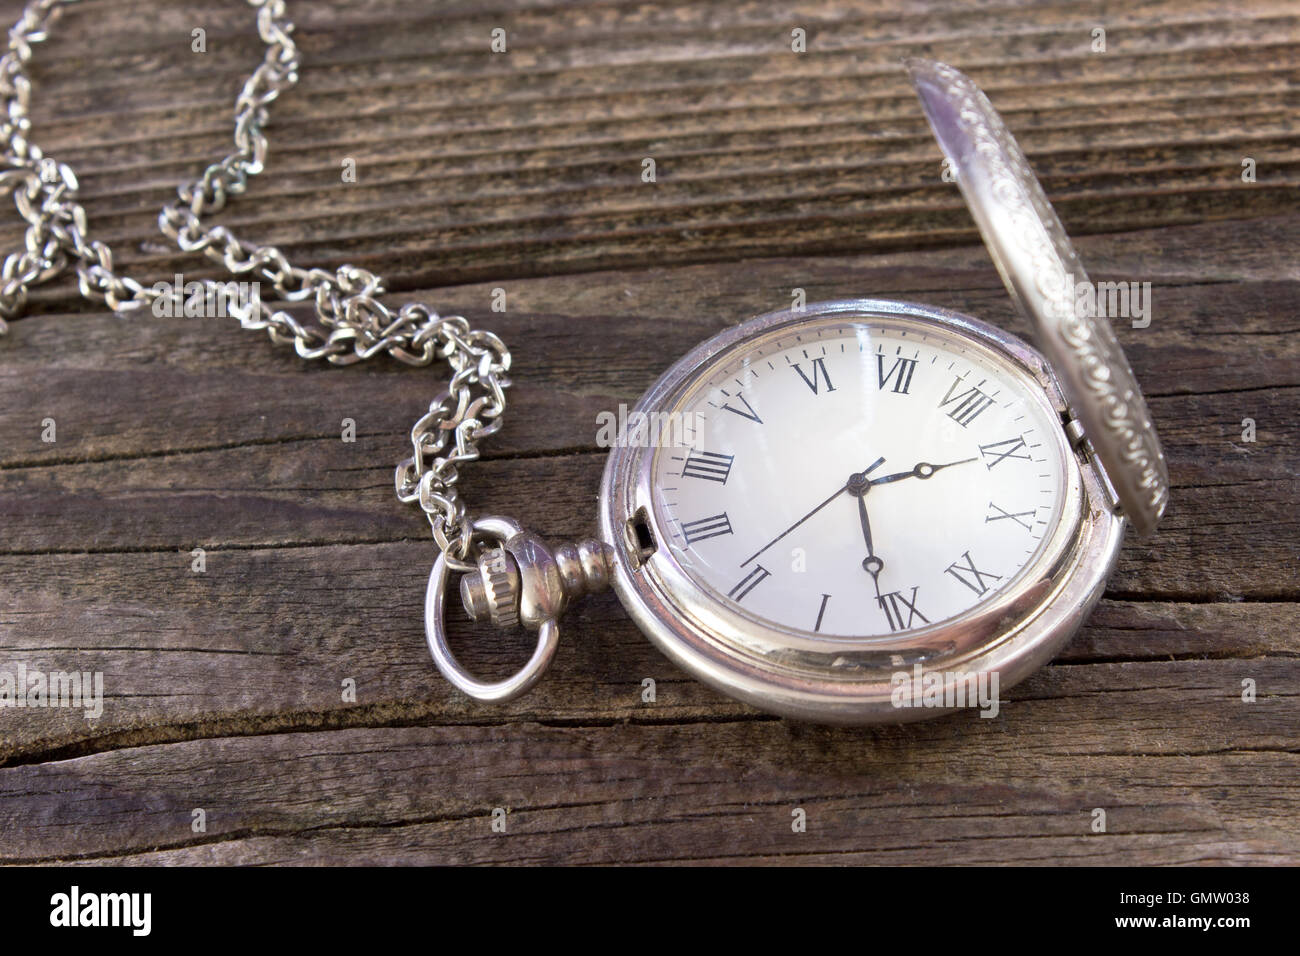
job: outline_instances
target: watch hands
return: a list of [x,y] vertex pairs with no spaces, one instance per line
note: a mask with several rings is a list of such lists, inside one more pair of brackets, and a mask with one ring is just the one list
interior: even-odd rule
[[929,479],[939,470],[978,460],[976,457],[937,465],[926,462],[920,462],[911,470],[888,475],[872,480],[869,484],[876,485],[890,483],[913,477],[923,479]]
[[[868,475],[886,460],[882,457],[862,471],[852,474],[844,484],[797,521],[778,535],[741,563],[741,567],[748,565],[779,541],[795,530],[845,492],[853,494],[859,498],[860,517],[869,552],[864,568],[876,578],[884,563],[872,553],[869,524],[865,510],[864,495],[871,486],[899,481],[908,478],[928,479],[939,470],[977,460],[972,458],[937,465],[921,461],[911,470],[890,475],[877,479],[868,479]],[[868,561],[875,569],[866,567]]]
[[[975,457],[937,465],[926,462],[920,462],[911,470],[884,476],[877,479],[865,479],[865,475],[860,476],[856,475],[850,479],[849,491],[858,496],[860,521],[868,553],[862,564],[863,570],[872,576],[877,603],[884,609],[879,582],[879,576],[884,566],[883,560],[875,554],[873,542],[866,505],[866,495],[872,486],[894,482],[913,477],[925,480],[933,476],[939,470],[977,460]],[[855,485],[854,479],[863,479]]]
[[865,476],[881,465],[886,460],[882,457],[861,472],[855,473],[841,486],[833,493],[793,524],[770,541],[739,565],[743,567],[755,560],[767,550],[823,509],[842,494],[850,490],[855,483],[861,483],[872,484]]

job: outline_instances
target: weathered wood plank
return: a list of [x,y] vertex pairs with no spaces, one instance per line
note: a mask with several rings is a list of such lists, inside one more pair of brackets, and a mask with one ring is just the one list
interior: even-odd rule
[[[348,260],[378,268],[399,287],[743,257],[893,249],[974,240],[974,230],[953,186],[939,178],[939,156],[898,64],[905,54],[937,55],[972,71],[1020,134],[1073,234],[1259,215],[1296,206],[1300,151],[1295,122],[1300,71],[1300,11],[1294,3],[1254,3],[1244,9],[1168,0],[1117,14],[1083,17],[1068,7],[1030,4],[971,9],[965,4],[775,7],[765,5],[512,5],[440,8],[412,20],[409,7],[316,3],[295,9],[306,62],[300,87],[275,106],[271,169],[225,217],[231,226],[287,245],[294,257],[321,266]],[[228,148],[230,102],[260,50],[243,7],[202,11],[135,2],[117,4],[111,18],[69,14],[38,64],[37,139],[80,170],[93,223],[132,273],[162,277],[195,265],[159,237],[153,219],[177,181]],[[487,37],[499,25],[514,37],[508,55],[491,54]],[[811,34],[808,54],[790,53],[790,28],[802,22]],[[208,53],[192,54],[190,31],[199,24],[212,32]],[[37,304],[75,303],[66,285],[38,293]],[[1091,30],[1102,23],[1111,30],[1107,53],[1091,53]],[[339,168],[346,157],[361,164],[357,183],[343,183]],[[660,164],[656,184],[639,181],[645,156]],[[1258,182],[1241,183],[1241,160],[1256,159]],[[12,225],[0,229],[0,245],[19,237]]]
[[[342,416],[351,413],[364,433],[402,435],[444,380],[441,370],[414,371],[383,360],[343,370],[311,365],[226,321],[99,316],[36,315],[17,323],[3,345],[0,433],[10,436],[0,451],[0,465],[121,457],[335,434]],[[961,309],[1025,335],[983,247],[877,257],[759,260],[740,267],[722,264],[513,281],[506,285],[508,312],[490,313],[492,283],[408,294],[472,316],[500,333],[517,353],[510,427],[484,451],[490,455],[593,447],[595,414],[637,397],[676,355],[737,320],[789,303],[791,287],[805,288],[810,300],[868,295],[919,300]],[[1297,385],[1294,292],[1300,269],[1288,252],[1300,239],[1294,218],[1275,218],[1083,239],[1079,246],[1097,278],[1140,277],[1153,283],[1152,327],[1119,330],[1146,390],[1158,403],[1164,396]],[[60,443],[40,442],[40,420],[48,416],[63,422]],[[1285,433],[1287,422],[1257,415],[1261,432]],[[124,406],[83,401],[84,392],[103,397],[120,394]]]
[[[856,731],[806,727],[776,720],[712,723],[706,735],[691,725],[545,727],[519,722],[494,727],[386,728],[196,741],[121,751],[0,771],[0,858],[8,861],[417,863],[544,862],[559,857],[578,863],[647,862],[1045,863],[1065,859],[1085,863],[1285,862],[1300,851],[1300,834],[1285,809],[1295,804],[1299,758],[1288,733],[1260,734],[1268,720],[1295,715],[1296,696],[1251,704],[1204,700],[1208,729],[1177,719],[1135,726],[1132,714],[1153,717],[1204,688],[1206,664],[1078,667],[1098,674],[1096,693],[1015,704],[1000,720],[961,717],[962,746],[954,748],[948,722]],[[1091,833],[1094,808],[1107,810],[1107,833]],[[791,831],[795,807],[808,813],[807,833]],[[491,832],[491,813],[506,809],[505,834]],[[206,833],[192,832],[193,810],[206,811]]]
[[[25,583],[3,615],[6,634],[0,669],[102,671],[106,698],[102,718],[88,722],[80,709],[0,710],[0,756],[25,760],[48,752],[278,729],[436,721],[559,720],[708,720],[754,713],[683,676],[649,645],[609,595],[582,604],[566,620],[567,638],[547,679],[527,697],[504,707],[483,707],[454,692],[434,671],[424,642],[421,603],[432,547],[411,543],[211,552],[206,575],[191,574],[186,554],[59,555],[40,558],[37,575],[23,572],[24,558],[0,558],[0,577]],[[1291,602],[1196,604],[1109,601],[1060,660],[1064,664],[1216,660],[1218,693],[1240,693],[1241,680],[1262,667],[1294,692],[1300,613]],[[467,629],[454,631],[456,652],[474,672],[502,677],[525,659],[531,648],[524,633],[488,634]],[[1179,719],[1203,728],[1198,697],[1179,704],[1169,699],[1162,719]],[[1076,692],[1092,694],[1088,668],[1071,667]],[[1009,697],[1040,693],[1051,679],[1040,674]],[[658,684],[654,706],[641,702],[641,681],[649,676]],[[356,681],[357,705],[343,701],[342,681]]]
[[[158,552],[182,575],[187,575],[191,549],[221,550],[367,542],[422,541],[428,532],[418,510],[401,506],[393,496],[390,463],[400,453],[391,437],[365,437],[351,444],[334,439],[285,441],[204,452],[93,463],[5,469],[0,475],[0,512],[5,515],[6,537],[2,552],[19,558],[65,553],[92,553],[108,561],[116,552]],[[1289,393],[1252,392],[1247,402],[1219,396],[1189,403],[1167,431],[1166,448],[1175,453],[1174,503],[1159,533],[1148,541],[1131,540],[1111,587],[1122,595],[1203,599],[1296,599],[1300,583],[1292,571],[1300,542],[1294,505],[1300,483],[1277,450],[1237,451],[1241,417],[1255,413],[1270,420],[1294,414],[1294,389]],[[593,452],[543,458],[511,458],[481,462],[463,485],[478,513],[509,513],[555,538],[590,533],[595,526],[597,493],[606,455]],[[1226,408],[1237,416],[1233,424],[1205,425]],[[1216,438],[1225,446],[1217,454],[1197,442]],[[1157,404],[1157,415],[1175,403]]]
[[[1174,505],[1156,538],[1128,543],[1105,601],[1055,662],[1009,693],[997,721],[967,714],[910,726],[838,731],[775,720],[717,694],[672,669],[606,594],[571,614],[556,667],[533,695],[503,707],[472,706],[437,677],[424,646],[419,604],[433,551],[421,519],[392,499],[391,472],[411,423],[444,381],[441,370],[315,368],[224,322],[112,317],[79,300],[68,279],[42,287],[0,348],[0,667],[102,671],[105,711],[93,721],[73,709],[0,709],[0,862],[447,863],[451,862],[1294,863],[1300,856],[1296,785],[1300,440],[1300,259],[1300,5],[1270,0],[1237,7],[1203,0],[1085,11],[1040,2],[799,4],[447,3],[414,11],[406,0],[325,0],[292,6],[306,60],[300,87],[274,106],[269,170],[222,217],[243,235],[280,242],[296,263],[327,267],[351,260],[386,275],[395,300],[420,297],[499,331],[517,354],[509,422],[464,481],[475,508],[513,513],[552,537],[590,530],[603,455],[595,445],[595,414],[633,401],[677,354],[738,319],[787,304],[794,286],[816,299],[879,294],[957,308],[1024,334],[897,66],[903,55],[933,55],[967,69],[987,90],[1025,146],[1095,277],[1153,282],[1152,326],[1118,331],[1149,397],[1171,463]],[[246,6],[122,0],[107,11],[72,9],[37,55],[34,140],[78,169],[94,235],[111,242],[120,267],[145,281],[217,273],[170,248],[153,221],[176,184],[228,149],[230,102],[260,52]],[[500,675],[527,655],[526,637],[465,630],[456,650],[475,671]],[[12,216],[0,223],[0,250],[17,246],[22,231]],[[509,30],[509,55],[487,52],[492,27]],[[791,27],[808,29],[809,54],[789,52]],[[491,834],[489,813],[508,808],[508,834]],[[209,53],[189,52],[194,26],[208,30]],[[1108,834],[1090,833],[1094,807],[1108,810]],[[207,572],[190,572],[192,547],[207,548]],[[808,833],[790,832],[795,806],[809,812]],[[658,182],[639,182],[644,157],[657,159]],[[507,289],[508,312],[489,311],[493,288]],[[357,421],[357,442],[339,441],[341,418]],[[1108,29],[1107,53],[1088,48],[1097,25]],[[343,159],[358,161],[359,182],[340,181]],[[58,442],[39,440],[45,417],[57,420]],[[1257,161],[1257,183],[1240,180],[1245,157]],[[641,701],[642,678],[657,680],[657,700]],[[190,829],[197,807],[208,811],[207,833]],[[1257,422],[1257,442],[1242,441],[1243,418]]]

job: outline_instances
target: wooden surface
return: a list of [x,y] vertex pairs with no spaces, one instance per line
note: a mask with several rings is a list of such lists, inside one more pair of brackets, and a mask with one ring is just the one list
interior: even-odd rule
[[[436,675],[424,643],[421,600],[434,551],[422,518],[393,499],[391,470],[443,373],[376,362],[344,370],[313,366],[222,320],[117,319],[80,300],[67,278],[42,287],[0,347],[0,669],[102,671],[106,698],[98,720],[66,709],[0,709],[0,859],[11,862],[434,863],[456,862],[1277,863],[1300,861],[1300,534],[1297,436],[1300,386],[1300,5],[1289,3],[1018,4],[884,3],[492,4],[322,0],[291,4],[306,62],[300,87],[275,105],[269,169],[223,217],[244,235],[283,244],[294,262],[330,268],[348,260],[385,274],[397,300],[421,298],[497,330],[518,362],[508,424],[463,482],[475,510],[509,512],[550,537],[591,532],[603,455],[595,444],[595,414],[634,401],[678,353],[737,320],[787,304],[793,286],[815,299],[875,294],[959,309],[1024,334],[897,66],[902,55],[931,54],[971,72],[1018,135],[1095,278],[1153,282],[1152,326],[1119,330],[1163,436],[1174,484],[1170,512],[1154,539],[1128,542],[1100,609],[1054,663],[1009,692],[998,720],[967,714],[899,728],[826,729],[769,718],[687,679],[644,640],[608,595],[572,614],[554,667],[535,693],[506,707],[472,706]],[[92,229],[142,281],[215,272],[169,247],[153,220],[176,183],[228,148],[230,103],[261,51],[242,3],[123,0],[74,8],[37,52],[34,139],[80,172]],[[467,665],[503,675],[529,652],[523,633],[457,640]],[[0,249],[21,240],[13,214],[0,223]],[[488,53],[489,32],[506,28],[510,53]],[[807,29],[809,53],[789,51],[795,26]],[[644,157],[657,159],[658,183],[639,182]],[[489,311],[494,287],[507,289],[509,312]],[[1107,28],[1107,52],[1090,52],[1094,26]],[[207,30],[207,54],[190,52],[193,28]],[[340,181],[345,158],[357,160],[358,183]],[[657,680],[657,702],[640,701],[644,677]],[[355,443],[340,441],[342,418],[358,423]],[[190,571],[194,547],[206,549],[206,573]],[[44,418],[57,421],[57,442],[40,440]],[[807,811],[807,832],[792,832],[793,809]]]

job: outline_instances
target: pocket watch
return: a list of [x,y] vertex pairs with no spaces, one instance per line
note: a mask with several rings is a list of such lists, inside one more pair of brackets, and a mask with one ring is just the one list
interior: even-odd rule
[[[317,324],[214,279],[148,286],[115,271],[110,248],[91,238],[75,172],[43,154],[31,139],[29,61],[67,4],[58,0],[32,0],[12,29],[0,65],[0,194],[10,195],[27,226],[23,249],[6,256],[0,273],[0,330],[26,306],[29,288],[74,267],[82,295],[124,314],[182,315],[191,301],[207,302],[301,356],[344,366],[382,354],[415,366],[444,361],[452,379],[411,430],[411,453],[395,470],[396,497],[422,507],[438,548],[425,599],[426,635],[436,665],[457,688],[483,701],[506,701],[533,687],[555,656],[561,612],[582,594],[612,586],[635,622],[672,662],[729,695],[789,717],[842,724],[912,720],[987,701],[1041,665],[1076,631],[1102,593],[1128,525],[1150,533],[1166,507],[1169,477],[1142,395],[1107,319],[1088,306],[1088,278],[1025,158],[986,98],[965,75],[939,62],[907,61],[922,106],[1011,296],[1034,329],[1040,351],[978,319],[923,305],[869,298],[822,303],[752,318],[698,346],[669,369],[633,409],[638,425],[612,450],[602,483],[597,538],[551,547],[506,516],[471,516],[459,491],[459,470],[502,425],[512,356],[498,337],[421,303],[387,307],[381,278],[349,264],[330,272],[293,266],[278,247],[254,244],[207,220],[264,168],[270,104],[297,82],[300,57],[284,0],[249,0],[266,54],[235,100],[234,150],[185,184],[159,215],[159,228],[181,247],[269,285],[278,301],[311,303]],[[537,647],[522,669],[503,681],[481,682],[459,665],[448,648],[445,623],[448,586],[458,572],[460,599],[473,620],[536,629]]]
[[813,304],[751,318],[701,344],[667,370],[636,405],[603,473],[597,538],[552,549],[507,518],[473,520],[473,536],[492,540],[459,586],[471,618],[538,628],[538,644],[527,666],[505,682],[479,683],[458,666],[445,640],[446,555],[434,565],[426,602],[426,628],[435,663],[456,686],[481,700],[509,700],[532,686],[555,654],[559,615],[571,599],[610,583],[634,622],[675,665],[725,693],[778,715],[827,723],[898,722],[980,705],[1045,663],[1078,629],[1102,593],[1129,524],[1147,534],[1162,515],[1169,494],[1166,466],[1140,390],[1107,319],[1077,295],[1088,277],[1025,158],[987,99],[966,76],[943,64],[917,60],[907,62],[923,108],[1010,294],[1034,327],[1040,350],[976,318],[921,304],[866,298]]

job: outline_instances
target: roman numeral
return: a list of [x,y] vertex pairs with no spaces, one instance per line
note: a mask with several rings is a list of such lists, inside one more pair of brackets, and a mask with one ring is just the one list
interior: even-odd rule
[[[986,464],[990,470],[996,465],[1009,458],[1028,460],[1032,460],[1027,451],[1027,445],[1021,436],[980,446],[981,453],[987,459]],[[1026,454],[1015,454],[1022,449],[1026,449]]]
[[951,574],[959,581],[971,589],[978,595],[983,596],[989,589],[989,585],[985,583],[985,579],[992,581],[1002,580],[1002,576],[979,570],[975,567],[968,551],[962,554],[963,562],[955,562],[946,569],[947,573]]
[[985,394],[976,387],[972,386],[957,394],[953,394],[962,383],[962,378],[957,378],[937,407],[942,408],[952,405],[946,414],[965,428],[980,414],[994,403],[993,399]]
[[836,390],[832,384],[827,371],[824,356],[812,360],[813,367],[811,380],[798,363],[793,364],[794,369],[808,386],[814,394],[819,394],[819,388],[820,382],[824,381],[827,393]]
[[718,482],[725,485],[735,457],[713,452],[691,450],[682,469],[682,476]]
[[756,565],[740,582],[728,592],[728,596],[738,602],[742,601],[746,595],[765,579],[770,576],[770,572],[760,565]]
[[738,395],[739,400],[745,407],[746,411],[741,411],[728,403],[721,406],[725,410],[730,411],[742,417],[753,421],[762,425],[762,420],[754,410],[744,395]]
[[[918,617],[925,623],[930,623],[926,617],[917,609],[916,604],[919,588],[913,586],[910,599],[903,597],[901,591],[890,592],[881,596],[877,599],[880,606],[886,615],[891,631],[911,629],[913,620]],[[904,615],[906,611],[906,622],[904,622]]]
[[721,514],[682,523],[682,530],[688,545],[711,538],[734,533],[728,517],[725,512]]
[[885,357],[877,352],[879,389],[883,390],[889,382],[893,382],[892,391],[896,393],[908,394],[912,377],[918,364],[917,359],[897,358],[887,372],[884,365]]
[[1005,510],[990,501],[989,507],[999,513],[996,515],[990,514],[985,518],[986,523],[1002,520],[1010,519],[1027,530],[1032,530],[1031,522],[1021,518],[1032,519],[1035,512],[1031,510],[1026,512],[1012,513]]

